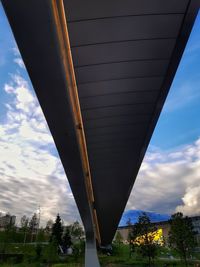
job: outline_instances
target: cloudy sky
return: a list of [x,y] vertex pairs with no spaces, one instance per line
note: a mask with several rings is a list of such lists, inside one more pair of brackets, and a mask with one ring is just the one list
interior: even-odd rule
[[[41,215],[42,223],[54,217],[59,212],[64,220],[69,223],[79,218],[78,212],[72,194],[42,112],[35,95],[19,52],[16,45],[2,7],[0,3],[0,211],[15,214],[19,218],[25,214],[30,217],[41,205]],[[186,49],[161,116],[155,131],[148,150],[126,208],[131,209],[140,209],[163,213],[171,213],[180,210],[189,215],[200,214],[200,90],[200,15],[197,20]]]

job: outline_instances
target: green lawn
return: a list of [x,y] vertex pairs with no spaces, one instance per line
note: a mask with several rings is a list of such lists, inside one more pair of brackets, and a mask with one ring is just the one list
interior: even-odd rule
[[[42,249],[42,254],[39,260],[36,256],[36,246],[33,244],[26,244],[25,246],[22,244],[9,244],[6,251],[7,253],[24,254],[24,262],[16,264],[14,264],[14,259],[8,259],[6,264],[0,263],[0,267],[46,267],[49,265],[45,264],[51,255],[52,249],[51,247],[49,251],[47,251],[48,246],[44,245]],[[123,267],[127,266],[138,267],[143,267],[147,266],[147,259],[145,259],[137,253],[133,254],[130,258],[129,251],[129,246],[123,245],[113,246],[113,256],[108,256],[104,254],[99,254],[100,263],[102,267]],[[169,249],[165,248],[159,248],[157,257],[155,261],[154,267],[162,267],[168,264],[168,267],[184,267],[184,264],[178,259],[178,255],[173,251]],[[58,262],[57,264],[53,264],[52,267],[82,267],[84,260],[83,256],[81,257],[69,256],[61,257],[55,256],[57,257],[53,258],[53,262]],[[174,260],[169,260],[169,255],[174,255]],[[194,267],[195,260],[188,265]],[[195,255],[196,259],[199,259],[199,255]]]

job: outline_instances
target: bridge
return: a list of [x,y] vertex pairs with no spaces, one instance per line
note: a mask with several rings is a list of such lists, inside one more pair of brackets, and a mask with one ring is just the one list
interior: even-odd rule
[[153,132],[178,66],[199,8],[200,0],[108,0],[83,0],[2,0],[3,5],[38,99],[53,137],[69,182],[84,225],[86,236],[86,248],[85,265],[94,267],[99,266],[96,250],[96,242],[101,246],[107,246],[111,243],[126,204]]

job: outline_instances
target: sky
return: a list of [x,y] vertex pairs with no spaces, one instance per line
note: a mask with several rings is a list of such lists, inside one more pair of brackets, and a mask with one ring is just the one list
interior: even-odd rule
[[[41,207],[41,221],[43,226],[48,219],[54,219],[58,211],[66,224],[80,219],[76,205],[53,141],[30,81],[1,4],[0,5],[0,212],[9,212],[16,215],[18,219],[25,214],[29,217]],[[169,93],[168,97],[157,125],[127,205],[125,209],[139,209],[170,214],[177,211],[181,211],[188,215],[200,215],[200,91],[200,16],[198,16],[185,51]]]

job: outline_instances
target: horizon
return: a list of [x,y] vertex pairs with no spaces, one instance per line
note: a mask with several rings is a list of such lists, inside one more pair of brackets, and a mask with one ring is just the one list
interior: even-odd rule
[[[126,227],[123,224],[126,219],[126,226],[127,224],[127,213],[131,212],[135,212],[136,213],[131,216],[138,215],[137,218],[134,218],[128,217],[128,221],[130,218],[130,221],[133,225],[135,222],[131,219],[138,220],[139,215],[145,214],[147,215],[152,223],[162,222],[166,222],[170,220],[172,215],[174,215],[174,212],[173,214],[159,213],[152,211],[148,211],[137,209],[132,209],[128,210],[124,210],[123,214],[118,225],[118,228],[122,227]],[[62,220],[62,216],[58,213],[55,218],[51,218],[48,220],[41,226],[39,222],[39,229],[45,228],[47,223],[52,220],[53,224],[56,220],[58,214],[63,222],[63,226],[69,226],[77,222],[83,227],[82,221],[76,220],[72,222],[68,223]],[[17,216],[8,212],[0,212],[0,218],[5,216],[7,215],[16,217],[16,221],[17,220]],[[200,217],[200,213],[199,215],[194,215],[188,216],[184,214],[182,215],[185,217],[193,218],[196,217]],[[18,220],[17,223],[15,221],[15,226],[19,228],[20,228],[20,220]],[[160,220],[154,218],[154,216],[159,216],[161,217]],[[34,214],[33,213],[31,217],[27,217],[30,223],[30,220]],[[168,219],[164,219],[162,218],[167,218],[168,216]],[[38,215],[37,212],[36,215]],[[24,214],[25,216],[27,215],[25,214]]]

